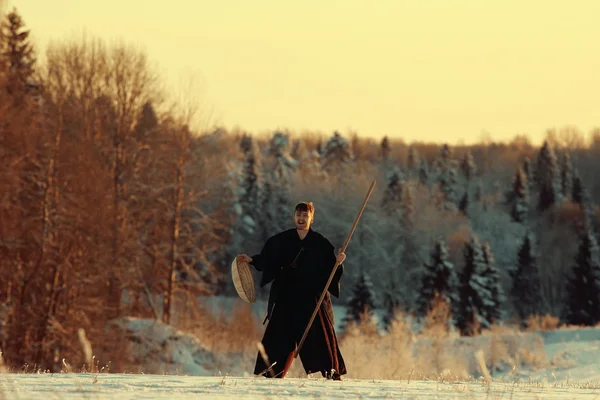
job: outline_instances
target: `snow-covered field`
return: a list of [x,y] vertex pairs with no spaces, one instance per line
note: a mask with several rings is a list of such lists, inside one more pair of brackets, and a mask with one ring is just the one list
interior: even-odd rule
[[[345,379],[341,382],[324,380],[318,374],[303,378],[267,379],[240,374],[234,377],[201,369],[194,357],[184,357],[186,344],[181,343],[175,352],[182,353],[179,365],[190,364],[183,373],[166,375],[140,374],[71,373],[57,374],[0,374],[0,399],[132,399],[178,399],[199,398],[222,399],[290,399],[325,398],[330,399],[381,398],[425,399],[432,398],[455,399],[600,399],[600,329],[590,328],[544,332],[542,336],[549,362],[547,366],[534,370],[520,370],[496,376],[489,386],[483,379],[455,381],[413,380]],[[193,346],[193,340],[189,339],[188,345]]]
[[540,384],[525,381],[515,382],[496,382],[489,385],[483,382],[455,382],[362,380],[329,381],[322,379],[288,379],[278,380],[249,377],[203,377],[112,374],[62,374],[22,375],[6,374],[0,376],[1,385],[5,399],[104,399],[182,399],[199,398],[222,399],[304,399],[311,398],[344,399],[360,398],[445,399],[589,399],[600,398],[600,387],[570,382]]
[[[522,363],[518,358],[511,358],[517,365],[504,365],[493,373],[491,385],[486,383],[479,368],[469,368],[476,378],[458,378],[442,373],[437,380],[423,380],[415,375],[397,380],[384,380],[379,373],[388,371],[370,367],[371,359],[357,359],[350,357],[351,348],[342,349],[347,355],[348,374],[341,382],[324,380],[318,373],[307,377],[288,376],[284,379],[257,378],[247,375],[253,364],[241,363],[234,358],[229,363],[221,364],[221,371],[214,367],[218,364],[205,340],[156,321],[124,317],[121,324],[126,328],[133,343],[130,350],[143,373],[121,374],[109,373],[70,373],[48,374],[26,374],[0,373],[0,399],[186,399],[191,398],[232,399],[381,398],[425,399],[432,398],[455,399],[600,399],[600,327],[513,334],[516,340],[507,342],[536,357],[537,362]],[[461,350],[472,364],[476,362],[475,354],[470,355],[471,350],[491,347],[484,337],[463,340]],[[228,310],[231,306],[227,301],[212,304],[215,308]],[[262,307],[254,305],[252,312],[262,319]],[[336,308],[336,321],[340,320],[344,312],[343,308]],[[396,364],[405,359],[392,357]]]

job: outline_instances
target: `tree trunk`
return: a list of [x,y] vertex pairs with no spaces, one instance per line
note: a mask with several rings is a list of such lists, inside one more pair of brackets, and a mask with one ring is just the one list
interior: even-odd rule
[[[63,119],[61,106],[59,106],[58,113],[58,125],[55,132],[54,143],[51,156],[48,164],[44,196],[43,201],[43,222],[41,252],[38,268],[45,262],[47,247],[51,245],[56,246],[56,227],[52,226],[52,221],[56,222],[57,213],[60,195],[58,186],[56,183],[58,158],[60,153]],[[57,291],[59,272],[59,265],[58,260],[54,259],[52,261],[45,264],[49,265],[53,264],[53,271],[51,282],[50,290],[48,294],[43,318],[37,343],[39,347],[37,352],[36,361],[38,365],[42,365],[42,361],[44,360],[45,346],[47,339],[47,329],[49,321],[52,316],[53,302]],[[52,216],[52,207],[54,207],[54,215]]]
[[107,315],[109,320],[118,317],[120,312],[121,296],[121,291],[118,273],[120,266],[121,245],[120,241],[122,216],[121,211],[122,183],[121,184],[122,172],[122,153],[123,147],[121,131],[118,127],[114,132],[113,141],[114,156],[113,165],[113,207],[114,211],[113,222],[112,264],[109,268],[107,300],[108,311]]
[[170,263],[167,286],[167,292],[164,297],[163,302],[163,322],[169,324],[171,319],[171,309],[175,280],[175,272],[177,261],[177,243],[179,235],[181,216],[183,205],[184,190],[183,186],[184,182],[185,153],[187,146],[186,133],[182,131],[181,144],[177,166],[177,183],[174,196],[175,208],[173,218],[173,227],[171,237],[170,255],[169,258]]

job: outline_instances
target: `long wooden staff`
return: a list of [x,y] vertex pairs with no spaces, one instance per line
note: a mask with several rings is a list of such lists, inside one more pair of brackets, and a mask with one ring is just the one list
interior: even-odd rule
[[[299,343],[294,352],[294,358],[297,358],[299,352],[302,347],[311,326],[315,318],[327,292],[339,265],[336,259],[336,262],[323,291],[310,319],[302,337]],[[374,188],[376,181],[373,181],[366,195],[359,212],[357,215],[349,233],[343,246],[341,251],[345,252],[351,238],[361,216],[364,210],[369,198]]]

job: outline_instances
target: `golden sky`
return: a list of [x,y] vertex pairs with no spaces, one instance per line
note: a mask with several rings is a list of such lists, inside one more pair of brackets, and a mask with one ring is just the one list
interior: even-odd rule
[[276,0],[99,0],[13,0],[7,5],[16,6],[42,49],[49,39],[60,40],[83,32],[109,40],[121,38],[141,46],[171,83],[193,73],[202,83],[202,97],[213,111],[213,121],[228,128],[236,126],[255,133],[280,129],[320,131],[326,133],[356,131],[359,135],[380,138],[385,135],[412,140],[472,143],[486,132],[495,140],[506,140],[517,134],[527,134],[537,143],[548,129],[574,125],[586,134],[600,123],[600,0],[410,0],[304,0],[299,2]]

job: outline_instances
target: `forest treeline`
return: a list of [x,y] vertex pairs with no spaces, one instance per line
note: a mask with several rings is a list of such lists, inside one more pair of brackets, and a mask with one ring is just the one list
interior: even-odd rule
[[279,131],[261,135],[215,128],[197,132],[193,126],[194,105],[170,100],[146,55],[128,44],[108,45],[97,39],[83,38],[49,44],[42,64],[22,17],[14,9],[3,16],[0,45],[0,347],[5,364],[17,368],[27,364],[60,371],[62,359],[81,361],[80,328],[91,342],[98,357],[108,361],[118,350],[118,334],[110,323],[126,315],[175,323],[178,307],[201,296],[235,295],[228,270],[235,253],[255,254],[270,235],[292,226],[293,205],[302,199],[315,202],[315,229],[323,233],[338,247],[342,246],[369,185],[376,179],[376,187],[348,248],[341,297],[334,302],[350,306],[350,318],[358,319],[364,310],[380,310],[384,327],[399,309],[423,316],[433,303],[445,302],[453,312],[450,322],[464,335],[473,335],[497,321],[522,321],[534,314],[551,314],[570,324],[592,325],[600,322],[600,268],[597,245],[599,222],[600,129],[585,135],[573,126],[548,131],[543,146],[534,146],[523,134],[508,143],[483,142],[472,146],[406,142],[385,136],[380,141],[355,134]]

